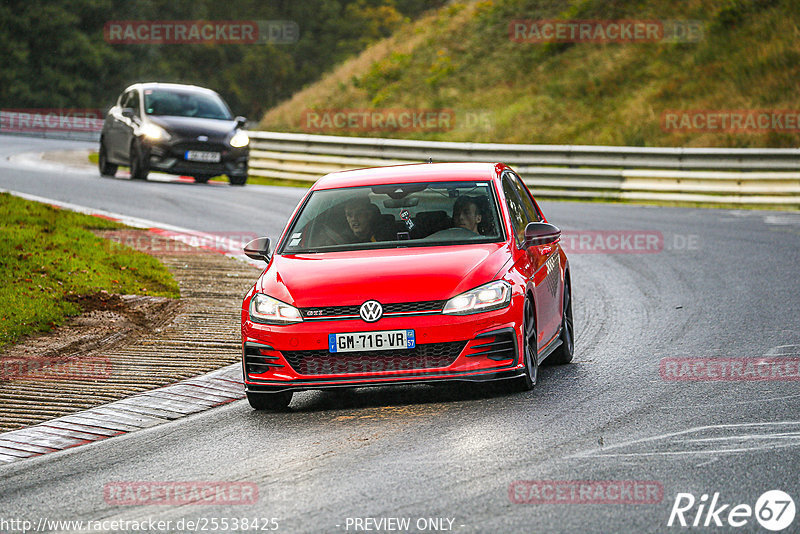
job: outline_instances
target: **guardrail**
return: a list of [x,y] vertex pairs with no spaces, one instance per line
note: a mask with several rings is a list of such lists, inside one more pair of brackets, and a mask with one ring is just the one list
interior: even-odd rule
[[516,169],[537,197],[569,197],[581,199],[603,198],[607,199],[667,201],[800,207],[800,149],[752,149],[668,148],[462,143],[331,136],[251,131],[250,175],[274,178],[314,181],[326,173],[353,168],[433,161],[497,161],[506,163]]

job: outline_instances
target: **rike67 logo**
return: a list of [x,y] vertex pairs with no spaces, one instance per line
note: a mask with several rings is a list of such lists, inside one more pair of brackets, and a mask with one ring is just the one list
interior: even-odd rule
[[692,493],[677,493],[669,518],[666,526],[695,527],[738,527],[749,526],[748,531],[754,531],[754,518],[760,526],[770,531],[781,531],[793,524],[796,511],[794,502],[791,496],[780,490],[771,490],[764,493],[757,499],[754,507],[744,503],[736,505],[722,502],[718,492],[714,493],[710,501],[708,494],[703,494],[698,500]]

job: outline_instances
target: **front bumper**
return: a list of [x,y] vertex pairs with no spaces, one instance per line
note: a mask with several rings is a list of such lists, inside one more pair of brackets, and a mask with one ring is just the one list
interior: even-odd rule
[[[249,153],[249,147],[235,148],[223,143],[190,143],[178,141],[176,142],[147,142],[145,146],[148,150],[149,162],[151,170],[172,174],[194,176],[198,175],[209,176],[224,175],[238,177],[246,177],[248,173]],[[188,161],[185,154],[190,151],[216,152],[220,153],[220,162],[204,162]]]
[[[433,315],[384,318],[374,324],[359,320],[334,320],[306,321],[292,325],[276,326],[253,323],[243,310],[243,372],[246,391],[254,392],[276,392],[286,390],[328,389],[451,381],[484,381],[508,379],[522,375],[524,368],[520,356],[521,338],[519,321],[511,306],[502,310],[466,316]],[[414,329],[417,347],[410,350],[367,351],[343,353],[331,353],[327,351],[329,333]]]

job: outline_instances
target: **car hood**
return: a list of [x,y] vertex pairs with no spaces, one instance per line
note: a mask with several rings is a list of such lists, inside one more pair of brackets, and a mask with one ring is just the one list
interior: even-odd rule
[[444,300],[491,280],[510,257],[507,243],[493,243],[477,245],[374,250],[298,255],[276,255],[255,286],[257,290],[299,307],[309,307],[359,304],[371,299],[384,303]]
[[188,117],[164,116],[155,116],[149,115],[148,119],[154,123],[164,128],[173,135],[177,135],[181,137],[195,137],[201,135],[208,136],[210,140],[223,140],[236,128],[236,122],[232,120],[224,120],[208,119]]

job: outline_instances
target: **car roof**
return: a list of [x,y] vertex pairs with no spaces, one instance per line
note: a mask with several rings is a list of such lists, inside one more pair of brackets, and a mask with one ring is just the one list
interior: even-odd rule
[[217,94],[216,92],[210,89],[198,86],[172,83],[150,82],[141,82],[132,85],[125,89],[125,92],[135,89],[170,89],[188,91],[202,93],[210,93]]
[[494,180],[508,167],[500,163],[471,163],[424,163],[368,168],[335,172],[324,176],[317,181],[312,188],[314,190],[375,185],[379,184],[424,182],[428,181],[485,180]]

